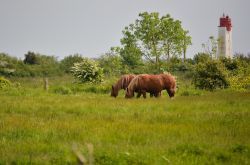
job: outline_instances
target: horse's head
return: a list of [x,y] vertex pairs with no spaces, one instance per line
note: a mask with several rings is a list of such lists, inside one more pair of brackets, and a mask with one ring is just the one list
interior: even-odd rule
[[113,97],[117,97],[118,95],[118,90],[116,86],[112,85],[111,96]]
[[167,90],[167,91],[170,98],[174,97],[174,96],[176,92],[176,90],[172,89],[171,89]]
[[168,94],[170,98],[174,97],[175,94],[177,90],[176,86],[176,82],[175,81],[171,83],[174,83],[170,85],[172,86],[168,89],[167,90]]
[[170,98],[174,97],[175,94],[177,89],[176,86],[176,81],[175,77],[170,74],[162,74],[161,76],[164,83],[165,84],[164,87],[167,91]]
[[128,89],[130,88],[126,88],[125,97],[126,98],[132,98],[134,96],[134,92],[131,90]]

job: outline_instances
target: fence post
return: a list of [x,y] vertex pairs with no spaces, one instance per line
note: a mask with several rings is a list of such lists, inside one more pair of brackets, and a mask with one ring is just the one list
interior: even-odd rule
[[48,78],[46,77],[44,77],[44,90],[47,91],[48,91],[49,87],[49,85]]

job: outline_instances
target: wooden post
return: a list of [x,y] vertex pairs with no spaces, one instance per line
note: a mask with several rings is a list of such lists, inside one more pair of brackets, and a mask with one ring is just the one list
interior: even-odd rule
[[49,87],[49,85],[48,78],[46,77],[44,77],[44,90],[47,91],[48,91]]

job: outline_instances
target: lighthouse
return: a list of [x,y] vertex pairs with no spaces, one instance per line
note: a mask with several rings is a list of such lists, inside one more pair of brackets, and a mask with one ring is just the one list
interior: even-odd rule
[[220,19],[220,25],[218,27],[218,45],[217,58],[224,57],[228,58],[232,58],[233,57],[232,52],[232,27],[231,18],[227,15],[226,17],[223,13],[223,15]]

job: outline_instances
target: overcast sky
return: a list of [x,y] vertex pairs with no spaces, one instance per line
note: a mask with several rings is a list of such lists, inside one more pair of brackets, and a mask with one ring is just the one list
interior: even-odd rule
[[66,56],[77,53],[87,57],[97,57],[105,53],[113,46],[119,46],[123,28],[138,19],[138,14],[145,11],[152,12],[158,12],[162,15],[170,14],[175,19],[179,19],[182,23],[184,29],[189,30],[193,44],[187,50],[188,57],[193,57],[194,54],[202,50],[201,44],[207,41],[210,35],[217,37],[219,20],[223,13],[227,14],[232,18],[233,30],[233,52],[250,53],[250,0],[0,0],[0,52],[4,52],[17,57],[24,58],[24,54],[29,51],[33,51],[41,54],[58,56],[61,59]]

